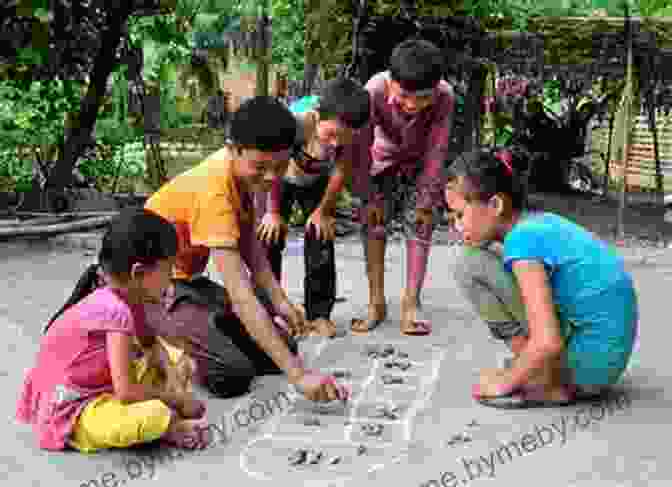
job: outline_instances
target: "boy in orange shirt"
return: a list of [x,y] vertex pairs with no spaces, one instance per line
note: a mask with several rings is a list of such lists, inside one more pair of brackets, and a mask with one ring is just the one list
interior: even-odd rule
[[[288,151],[296,135],[296,121],[286,107],[271,97],[256,97],[245,102],[233,116],[231,127],[232,144],[211,155],[199,165],[179,175],[159,189],[146,203],[146,208],[164,217],[176,226],[179,238],[173,285],[165,301],[171,319],[157,317],[150,320],[159,335],[185,346],[196,361],[200,379],[214,393],[225,398],[246,393],[253,378],[259,374],[283,372],[311,400],[329,400],[343,397],[343,391],[338,389],[333,378],[304,370],[292,335],[302,334],[305,327],[303,318],[274,277],[262,246],[255,234],[254,222],[253,193],[268,191],[273,178],[285,171],[289,157]],[[223,288],[200,274],[204,271],[211,252],[223,282]],[[283,319],[286,326],[277,326]]]

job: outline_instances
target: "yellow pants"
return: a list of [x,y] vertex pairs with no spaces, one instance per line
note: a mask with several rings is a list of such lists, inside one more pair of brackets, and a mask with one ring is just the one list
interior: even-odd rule
[[[117,399],[111,394],[105,393],[88,404],[81,413],[74,426],[69,445],[83,453],[92,453],[102,449],[113,448],[127,448],[134,445],[153,441],[162,437],[169,428],[172,414],[171,409],[160,400],[151,400],[126,404]],[[132,362],[130,376],[134,382],[167,389],[188,391],[191,385],[192,365],[186,354],[181,350],[171,346],[159,338],[156,345],[141,358]],[[165,374],[155,363],[153,353],[157,353],[161,346],[167,354],[170,364]]]

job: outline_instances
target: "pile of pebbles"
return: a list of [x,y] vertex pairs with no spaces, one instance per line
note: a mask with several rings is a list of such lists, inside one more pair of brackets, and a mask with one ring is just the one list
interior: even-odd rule
[[[321,451],[314,449],[305,449],[301,448],[294,451],[290,456],[288,460],[289,464],[296,467],[298,466],[313,465],[321,464],[325,460],[328,465],[337,465],[343,461],[343,456],[333,456],[327,459],[327,456]],[[363,455],[368,451],[364,445],[358,445],[356,452],[357,456]]]

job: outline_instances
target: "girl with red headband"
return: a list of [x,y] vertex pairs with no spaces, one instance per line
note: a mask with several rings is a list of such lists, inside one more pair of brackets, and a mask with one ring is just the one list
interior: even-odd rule
[[518,170],[526,161],[521,154],[480,149],[459,157],[446,171],[445,202],[454,213],[465,242],[463,253],[456,261],[455,276],[458,287],[489,327],[493,335],[507,344],[515,356],[504,368],[484,370],[472,394],[484,405],[505,408],[518,408],[568,405],[579,399],[602,393],[620,379],[629,361],[637,333],[638,305],[632,278],[625,269],[623,260],[613,249],[576,223],[552,213],[526,211],[525,206],[525,188]]

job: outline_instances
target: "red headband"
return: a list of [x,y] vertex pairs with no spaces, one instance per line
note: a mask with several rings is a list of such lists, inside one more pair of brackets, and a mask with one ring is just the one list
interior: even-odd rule
[[496,153],[495,152],[495,157],[503,163],[507,170],[510,175],[513,175],[512,162],[512,156],[510,151],[506,150],[502,150]]

